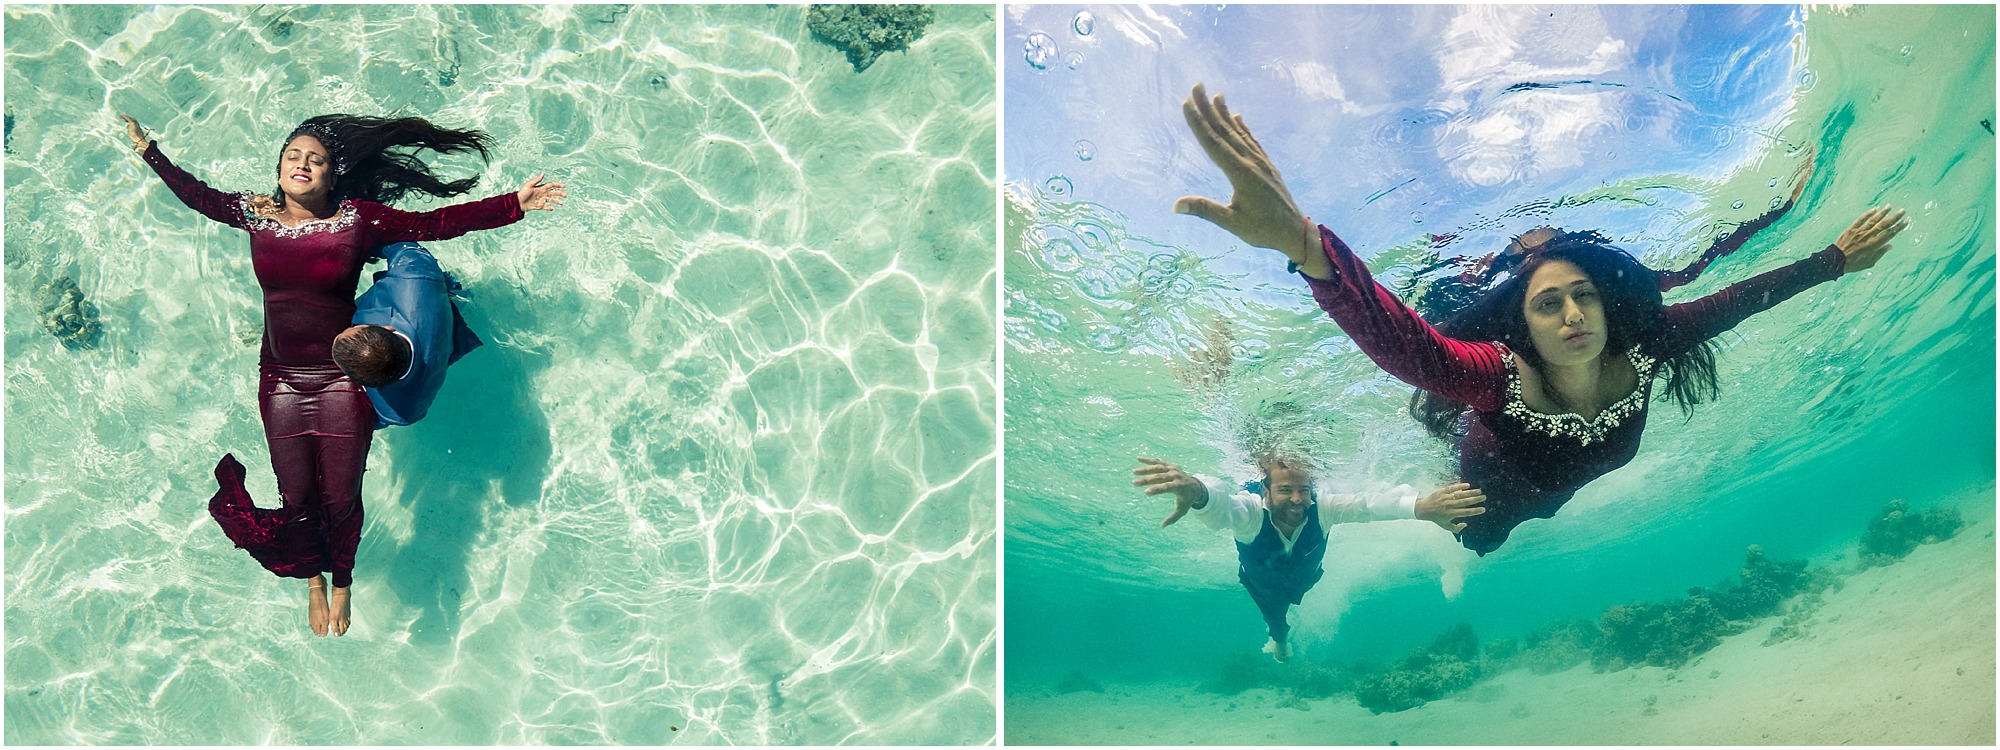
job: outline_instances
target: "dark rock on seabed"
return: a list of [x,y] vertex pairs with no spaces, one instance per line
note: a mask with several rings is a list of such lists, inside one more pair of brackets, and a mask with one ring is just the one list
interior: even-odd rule
[[87,300],[74,280],[67,275],[56,279],[48,289],[40,313],[41,322],[65,347],[73,350],[95,348],[101,337],[102,330],[96,306]]
[[816,4],[809,7],[807,28],[816,38],[844,52],[857,73],[866,70],[882,53],[908,49],[909,45],[921,37],[935,18],[935,9],[929,5],[846,5]]

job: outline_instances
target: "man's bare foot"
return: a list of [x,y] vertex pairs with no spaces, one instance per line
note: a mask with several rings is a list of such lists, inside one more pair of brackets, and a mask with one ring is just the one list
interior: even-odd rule
[[315,635],[323,637],[329,632],[329,607],[326,591],[326,583],[324,577],[316,576],[308,580],[309,592],[309,624]]
[[1269,640],[1263,650],[1273,656],[1275,661],[1281,663],[1288,662],[1292,654],[1292,649],[1288,641],[1279,641],[1274,638]]
[[333,588],[331,595],[331,630],[334,636],[342,636],[347,632],[351,624],[349,588]]

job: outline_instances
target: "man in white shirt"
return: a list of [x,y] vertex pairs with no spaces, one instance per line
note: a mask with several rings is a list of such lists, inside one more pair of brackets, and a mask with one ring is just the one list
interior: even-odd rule
[[1134,485],[1144,487],[1148,495],[1173,493],[1177,507],[1161,526],[1169,526],[1191,512],[1210,527],[1231,529],[1238,550],[1239,578],[1265,619],[1271,639],[1265,650],[1281,663],[1291,656],[1286,614],[1321,577],[1326,540],[1325,526],[1335,523],[1415,518],[1430,521],[1454,533],[1465,528],[1459,519],[1484,513],[1482,492],[1464,483],[1451,483],[1422,498],[1407,483],[1380,493],[1318,494],[1309,468],[1303,461],[1267,456],[1258,460],[1265,479],[1234,493],[1217,478],[1186,474],[1178,466],[1153,458],[1140,457]]

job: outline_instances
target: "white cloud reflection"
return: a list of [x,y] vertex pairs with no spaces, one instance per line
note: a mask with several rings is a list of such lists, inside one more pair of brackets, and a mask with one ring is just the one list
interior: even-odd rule
[[1589,134],[1625,119],[1618,89],[1531,89],[1502,94],[1508,86],[1523,82],[1552,83],[1598,79],[1608,73],[1627,70],[1633,65],[1634,45],[1612,36],[1600,12],[1585,6],[1566,6],[1560,14],[1547,14],[1528,7],[1467,7],[1449,22],[1437,55],[1443,111],[1462,116],[1442,140],[1439,155],[1452,175],[1470,184],[1489,187],[1529,174],[1582,165]]
[[[1099,22],[1108,22],[1112,28],[1139,44],[1156,48],[1162,47],[1169,38],[1176,41],[1189,39],[1187,34],[1170,19],[1162,15],[1149,6],[1116,6]],[[1143,14],[1143,18],[1136,17],[1134,13]]]
[[1363,109],[1350,100],[1336,73],[1329,67],[1317,61],[1309,61],[1291,66],[1272,66],[1280,74],[1289,80],[1301,96],[1311,100],[1322,100],[1337,103],[1344,114],[1360,114]]

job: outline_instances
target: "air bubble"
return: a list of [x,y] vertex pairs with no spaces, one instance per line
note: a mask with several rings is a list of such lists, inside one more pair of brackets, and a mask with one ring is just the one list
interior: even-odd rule
[[1066,66],[1071,70],[1077,70],[1083,62],[1084,58],[1081,52],[1075,51],[1071,51],[1066,54],[1065,59]]
[[1783,204],[1783,199],[1778,197],[1773,197],[1770,202],[1769,206],[1773,209],[1779,208]]
[[1061,175],[1055,175],[1045,181],[1044,187],[1052,195],[1060,197],[1066,197],[1072,194],[1074,189],[1073,184],[1069,179]]
[[1059,52],[1055,41],[1048,35],[1041,32],[1036,32],[1028,36],[1024,46],[1024,59],[1033,69],[1046,71]]
[[1777,188],[1779,184],[1779,178],[1774,177],[1769,180],[1768,186],[1771,188]]
[[1796,91],[1801,92],[1811,91],[1817,82],[1817,76],[1811,69],[1805,69],[1798,72]]
[[1094,31],[1095,22],[1093,14],[1086,10],[1078,13],[1073,19],[1071,26],[1073,31],[1080,37],[1089,37]]
[[1903,45],[1899,51],[1899,54],[1904,57],[1910,57],[1913,51],[1913,47],[1910,45]]
[[1740,210],[1745,206],[1744,201],[1740,200],[1732,202],[1731,208],[1736,210]]
[[1095,156],[1096,152],[1096,148],[1095,144],[1088,140],[1078,140],[1075,144],[1074,154],[1079,161],[1086,162],[1091,161]]
[[1423,224],[1423,217],[1417,213],[1412,213],[1410,217],[1412,224]]

